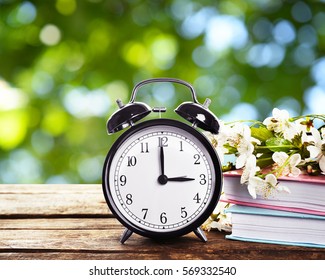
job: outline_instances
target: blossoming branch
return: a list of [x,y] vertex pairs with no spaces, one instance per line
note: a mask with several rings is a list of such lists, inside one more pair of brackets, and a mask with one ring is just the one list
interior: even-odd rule
[[265,198],[276,195],[281,192],[291,192],[288,188],[279,184],[277,179],[282,176],[299,176],[301,172],[316,176],[325,173],[325,125],[318,128],[314,127],[314,120],[319,119],[325,124],[325,115],[318,115],[314,114],[296,117],[290,117],[288,111],[275,108],[272,113],[272,116],[267,118],[262,122],[258,121],[239,121],[228,123],[221,122],[219,135],[206,134],[217,151],[221,161],[224,161],[225,155],[230,154],[235,155],[235,160],[223,167],[225,171],[236,169],[242,169],[241,184],[247,185],[248,192],[254,199],[259,195]]

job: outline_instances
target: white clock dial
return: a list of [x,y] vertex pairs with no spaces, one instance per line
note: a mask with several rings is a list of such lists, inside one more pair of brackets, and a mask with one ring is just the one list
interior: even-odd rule
[[181,229],[192,223],[205,211],[211,201],[215,186],[216,178],[214,164],[205,146],[197,138],[183,128],[166,125],[156,125],[141,129],[129,136],[118,148],[112,160],[108,174],[109,190],[116,208],[129,222],[141,229],[156,232],[169,232]]

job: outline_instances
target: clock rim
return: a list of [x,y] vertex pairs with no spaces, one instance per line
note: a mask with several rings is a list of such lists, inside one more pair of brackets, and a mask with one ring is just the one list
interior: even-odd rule
[[[222,189],[223,182],[222,177],[223,179],[221,164],[218,156],[214,148],[208,139],[201,133],[187,124],[176,120],[162,118],[160,119],[148,120],[134,125],[117,138],[117,139],[111,147],[105,159],[102,175],[102,188],[107,205],[118,221],[124,226],[133,232],[143,236],[156,239],[161,238],[171,238],[181,236],[189,233],[195,230],[203,224],[213,212],[219,201]],[[206,149],[212,161],[215,177],[215,183],[211,195],[212,197],[209,204],[205,210],[199,214],[197,219],[182,228],[166,232],[158,232],[145,229],[133,223],[122,214],[116,205],[111,193],[110,188],[108,175],[110,170],[112,161],[119,147],[131,136],[137,132],[146,128],[157,126],[165,125],[179,128],[189,133],[202,143],[202,144]]]

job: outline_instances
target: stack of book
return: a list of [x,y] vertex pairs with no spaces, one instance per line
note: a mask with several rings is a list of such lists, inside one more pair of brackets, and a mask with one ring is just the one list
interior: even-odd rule
[[232,225],[232,234],[226,237],[229,239],[258,242],[325,248],[325,176],[322,175],[314,177],[306,175],[301,175],[297,178],[289,177],[279,178],[279,182],[290,189],[291,193],[287,194],[282,193],[278,194],[274,197],[263,198],[263,197],[252,198],[249,194],[246,186],[240,184],[240,174],[236,172],[229,172],[224,174],[224,192],[225,202],[235,204],[226,211],[231,213]]

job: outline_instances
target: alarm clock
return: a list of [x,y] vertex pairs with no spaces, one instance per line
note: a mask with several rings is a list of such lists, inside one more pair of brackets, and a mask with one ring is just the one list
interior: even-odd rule
[[[208,109],[211,100],[207,99],[202,105],[198,102],[195,91],[192,85],[182,80],[171,78],[153,78],[141,82],[135,85],[129,103],[124,105],[121,101],[117,100],[119,108],[107,121],[107,130],[109,135],[127,128],[116,140],[107,154],[103,168],[102,185],[105,198],[110,210],[126,229],[119,242],[124,243],[134,233],[156,239],[171,238],[187,234],[193,231],[202,241],[206,242],[207,238],[200,227],[212,213],[218,203],[222,187],[222,174],[221,165],[217,154],[210,142],[199,130],[209,131],[214,134],[218,134],[219,126],[218,118]],[[166,107],[158,107],[150,108],[147,104],[135,101],[138,90],[144,85],[162,82],[176,83],[187,87],[191,92],[192,100],[181,104],[175,109],[176,113],[191,124],[172,119],[161,118],[162,113],[166,112]],[[158,112],[160,117],[155,119],[142,120],[152,112]]]

